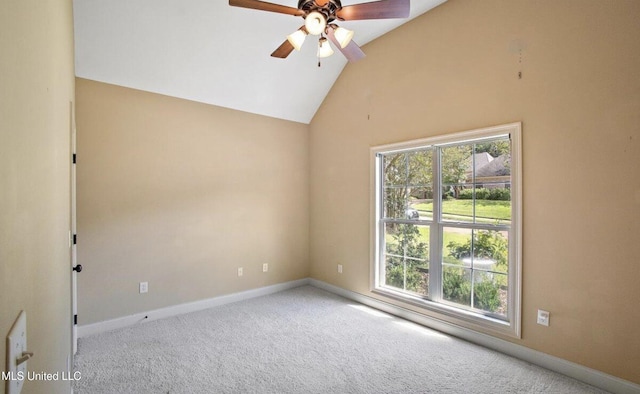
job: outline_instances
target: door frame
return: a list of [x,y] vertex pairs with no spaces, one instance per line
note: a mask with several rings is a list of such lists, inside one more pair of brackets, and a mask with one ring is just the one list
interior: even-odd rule
[[77,265],[77,244],[76,189],[76,164],[77,160],[76,149],[76,132],[75,109],[75,104],[72,100],[70,103],[70,181],[70,241],[71,288],[71,352],[72,358],[77,352],[77,342],[78,338],[77,333],[77,273],[74,269]]

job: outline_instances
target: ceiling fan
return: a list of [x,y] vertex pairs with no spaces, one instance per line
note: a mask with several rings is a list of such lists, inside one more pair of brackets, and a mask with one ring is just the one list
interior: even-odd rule
[[409,16],[410,10],[410,0],[382,0],[346,6],[343,7],[340,0],[299,0],[297,8],[290,7],[258,0],[229,0],[229,5],[233,6],[285,14],[302,17],[306,23],[288,37],[270,56],[285,59],[294,49],[299,50],[308,34],[319,36],[317,56],[321,58],[331,56],[334,52],[330,45],[329,40],[351,63],[359,60],[366,55],[352,39],[354,32],[338,26],[335,22],[337,20],[342,21],[376,19],[405,18]]

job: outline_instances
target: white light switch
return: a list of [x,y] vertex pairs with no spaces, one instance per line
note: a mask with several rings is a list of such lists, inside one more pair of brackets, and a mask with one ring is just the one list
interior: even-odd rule
[[26,311],[21,311],[7,337],[7,367],[8,379],[6,382],[6,394],[20,394],[24,382],[27,378],[27,360],[33,354],[28,352],[27,347],[27,328]]

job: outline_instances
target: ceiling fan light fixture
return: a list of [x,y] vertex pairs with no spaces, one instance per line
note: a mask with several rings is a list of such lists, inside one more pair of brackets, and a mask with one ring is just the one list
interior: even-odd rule
[[305,27],[309,34],[315,35],[319,35],[324,32],[327,22],[325,15],[317,11],[311,11],[305,18]]
[[335,47],[346,57],[349,62],[355,62],[365,57],[364,51],[353,41],[353,32],[337,26],[333,21],[350,21],[380,19],[409,18],[411,11],[411,0],[372,0],[342,7],[342,0],[298,0],[297,8],[268,2],[268,0],[229,0],[230,6],[259,10],[302,17],[305,21],[305,25],[301,28],[302,32],[293,32],[270,56],[283,59],[288,57],[295,49],[300,50],[306,35],[313,35],[320,36],[318,51],[318,57],[330,56],[333,52],[332,46],[327,41],[325,34]]
[[339,44],[340,44],[341,48],[345,48],[351,41],[354,35],[354,32],[350,30],[341,27],[337,27],[334,32],[334,35]]
[[319,40],[319,44],[317,53],[317,57],[319,58],[323,58],[331,56],[334,52],[330,45],[328,41],[325,37],[321,37]]
[[304,28],[300,28],[302,29],[299,29],[293,33],[287,36],[287,39],[295,49],[299,51],[301,48],[304,42],[307,35],[306,31],[304,31]]

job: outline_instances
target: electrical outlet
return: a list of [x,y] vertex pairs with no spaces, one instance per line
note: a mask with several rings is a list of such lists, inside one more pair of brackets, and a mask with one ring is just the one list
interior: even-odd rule
[[538,310],[537,317],[537,323],[541,325],[548,326],[549,326],[550,320],[550,313],[547,311],[542,310]]
[[268,272],[268,263],[264,263],[262,267],[262,271],[264,272]]
[[338,273],[342,274],[343,272],[343,268],[342,264],[338,264],[337,267],[337,269]]
[[237,271],[237,273],[239,277],[243,276],[243,268],[241,267],[239,267]]
[[139,292],[140,294],[149,292],[148,291],[148,282],[140,282],[139,285]]

